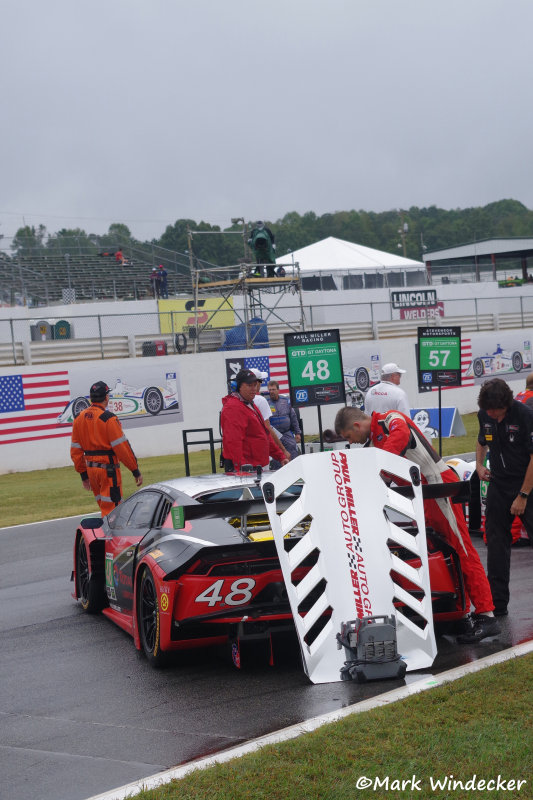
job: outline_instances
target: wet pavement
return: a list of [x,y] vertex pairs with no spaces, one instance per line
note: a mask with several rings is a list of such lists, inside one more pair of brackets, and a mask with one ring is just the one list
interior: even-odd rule
[[[294,657],[272,669],[266,666],[249,671],[235,671],[228,658],[212,650],[181,655],[168,670],[154,671],[134,648],[131,638],[105,618],[86,616],[70,596],[71,551],[76,520],[64,520],[0,530],[0,608],[2,699],[0,707],[0,773],[2,777],[2,796],[25,800],[81,800],[160,771],[360,701],[403,685],[405,681],[384,681],[361,685],[351,682],[311,685]],[[478,659],[533,638],[533,548],[513,549],[510,614],[500,620],[501,636],[472,645],[457,645],[452,636],[438,638],[438,655],[431,670],[407,673],[408,683]],[[484,562],[486,549],[480,539],[474,539]]]

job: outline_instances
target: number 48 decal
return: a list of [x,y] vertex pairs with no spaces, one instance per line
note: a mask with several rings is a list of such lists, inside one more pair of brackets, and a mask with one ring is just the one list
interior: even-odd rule
[[254,579],[239,579],[233,582],[230,588],[230,592],[224,597],[220,594],[224,586],[224,579],[220,579],[211,585],[199,595],[195,598],[195,602],[205,602],[211,607],[219,603],[223,603],[233,606],[249,603],[252,597],[251,589],[253,589],[256,583]]

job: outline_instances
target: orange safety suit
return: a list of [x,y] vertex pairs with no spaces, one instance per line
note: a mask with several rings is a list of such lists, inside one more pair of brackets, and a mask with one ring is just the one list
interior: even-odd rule
[[74,420],[72,429],[71,456],[76,471],[80,474],[82,481],[89,480],[90,485],[103,516],[107,515],[122,499],[122,480],[120,466],[120,461],[132,472],[135,479],[140,475],[137,460],[129,442],[124,434],[121,423],[116,415],[106,409],[105,403],[93,403],[90,407],[82,411]]

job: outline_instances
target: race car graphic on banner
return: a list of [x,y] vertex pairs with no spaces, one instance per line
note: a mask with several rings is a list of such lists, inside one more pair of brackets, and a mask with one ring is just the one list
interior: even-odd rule
[[465,375],[480,379],[501,374],[511,373],[515,376],[523,370],[531,368],[531,344],[529,339],[516,341],[516,337],[505,337],[506,343],[500,334],[496,346],[492,345],[492,349],[484,354],[475,355],[468,366]]
[[[162,373],[159,368],[143,368],[143,371],[128,369],[128,377],[124,380],[118,376],[111,378],[107,377],[106,381],[111,390],[109,396],[108,409],[126,423],[131,420],[151,422],[162,420],[168,422],[168,414],[177,414],[176,422],[183,419],[177,373],[173,371]],[[71,425],[75,417],[90,404],[86,377],[81,378],[70,374],[71,399],[57,418],[57,425]]]
[[379,382],[381,378],[381,355],[378,348],[377,352],[375,346],[371,347],[344,343],[342,347],[344,382],[347,405],[360,408],[364,408],[364,395],[369,388]]

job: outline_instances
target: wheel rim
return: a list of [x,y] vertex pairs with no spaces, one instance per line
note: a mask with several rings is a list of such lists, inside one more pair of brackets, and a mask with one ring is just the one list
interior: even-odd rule
[[88,560],[86,548],[84,540],[80,538],[78,549],[78,567],[77,571],[79,595],[82,603],[86,603],[88,599],[88,591],[90,578]]
[[148,650],[153,652],[156,644],[158,611],[155,587],[150,576],[146,575],[142,581],[141,592],[141,604],[140,617],[143,639]]
[[73,416],[76,417],[81,413],[81,411],[89,407],[89,404],[84,398],[76,400],[73,406]]
[[161,409],[162,402],[159,394],[157,391],[151,390],[145,396],[145,404],[148,409],[151,413],[158,413]]
[[364,391],[368,388],[370,380],[368,373],[365,369],[359,369],[356,373],[355,382],[358,389]]

